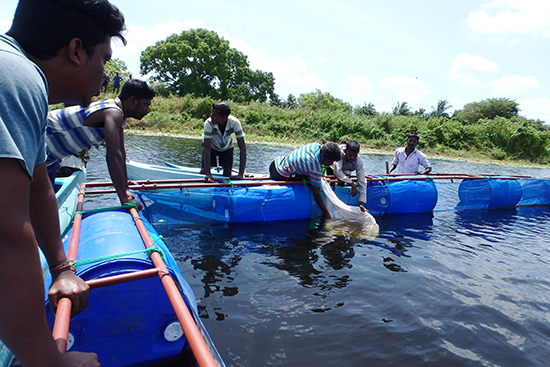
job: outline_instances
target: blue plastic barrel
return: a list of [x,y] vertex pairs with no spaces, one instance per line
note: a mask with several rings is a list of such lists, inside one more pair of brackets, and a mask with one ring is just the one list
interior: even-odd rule
[[550,205],[550,179],[546,178],[526,178],[519,180],[522,186],[522,197],[518,205],[522,206],[539,205]]
[[514,179],[490,179],[493,195],[491,200],[489,204],[489,208],[508,207],[516,206],[522,198],[522,189],[521,185],[518,180]]
[[522,196],[522,187],[518,180],[512,179],[498,179],[488,178],[486,179],[467,179],[462,181],[459,187],[459,194],[460,202],[455,209],[480,209],[517,206]]
[[374,214],[395,213],[419,213],[432,211],[437,203],[438,195],[436,185],[430,180],[404,180],[402,181],[391,181],[387,182],[379,181],[371,182],[367,187],[367,201],[366,206],[369,211]]
[[300,184],[291,185],[270,185],[223,187],[207,188],[165,192],[153,192],[149,191],[136,194],[144,206],[145,215],[150,222],[156,225],[161,224],[207,223],[218,222],[256,222],[300,219],[309,218],[317,215],[321,212],[314,200],[310,189]]
[[[177,356],[186,344],[186,339],[182,332],[174,311],[159,278],[154,277],[90,290],[88,307],[83,312],[72,319],[70,325],[69,350],[92,352],[97,353],[102,366],[128,366],[145,362],[166,360]],[[77,260],[96,259],[92,264],[77,265],[78,275],[85,280],[95,279],[153,268],[147,254],[143,253],[120,257],[119,255],[146,249],[130,214],[123,209],[88,214],[82,219],[79,247]],[[196,311],[196,300],[189,286],[180,273],[175,261],[162,241],[148,222],[142,218],[152,238],[164,254],[170,273],[183,292],[185,301]],[[65,237],[63,243],[67,252],[72,229]],[[51,327],[54,317],[47,303],[47,315]],[[51,279],[48,275],[45,288],[49,288]],[[114,254],[117,258],[109,259]]]
[[293,185],[273,185],[242,187],[236,188],[227,193],[233,202],[232,214],[229,219],[233,222],[255,222],[268,221],[289,220],[309,218],[320,211],[314,201],[310,189],[300,184]]

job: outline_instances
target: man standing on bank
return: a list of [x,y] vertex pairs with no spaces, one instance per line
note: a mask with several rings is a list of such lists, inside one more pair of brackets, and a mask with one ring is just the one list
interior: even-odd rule
[[[419,141],[419,135],[412,133],[407,135],[406,143],[406,147],[396,149],[390,169],[388,173],[390,173],[397,167],[399,166],[398,173],[403,174],[421,174],[425,175],[431,172],[431,165],[427,159],[426,155],[420,151],[416,149]],[[419,171],[419,165],[424,167],[424,171]]]
[[[223,169],[223,176],[238,180],[244,177],[247,156],[243,130],[240,121],[230,114],[231,110],[229,105],[224,102],[217,102],[212,105],[211,111],[211,115],[204,123],[202,160],[201,173],[205,174],[205,182],[212,182],[211,167],[216,167],[218,163],[216,158],[219,157],[219,164]],[[231,176],[233,164],[233,153],[234,147],[232,137],[233,132],[235,134],[240,152],[240,162],[238,175]]]
[[37,245],[41,248],[50,267],[53,282],[47,294],[54,311],[60,298],[67,297],[72,301],[72,313],[77,314],[87,306],[89,286],[71,271],[61,240],[56,199],[47,175],[45,138],[46,120],[49,104],[64,103],[88,105],[93,97],[99,94],[105,70],[104,66],[111,56],[111,37],[118,37],[125,43],[122,33],[125,29],[123,14],[106,0],[20,0],[10,30],[0,37],[0,217],[0,338],[24,367],[99,366],[96,354],[74,352],[60,353],[52,336],[46,319],[43,275]]

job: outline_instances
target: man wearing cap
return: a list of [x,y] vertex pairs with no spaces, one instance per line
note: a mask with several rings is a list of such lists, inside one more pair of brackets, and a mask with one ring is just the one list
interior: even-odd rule
[[[395,154],[389,172],[390,173],[397,167],[399,166],[398,173],[403,174],[423,174],[425,175],[431,172],[431,165],[427,159],[425,154],[415,148],[417,147],[419,140],[419,136],[416,134],[408,134],[406,141],[406,147],[398,148],[395,150]],[[424,171],[419,171],[420,164],[424,167]]]

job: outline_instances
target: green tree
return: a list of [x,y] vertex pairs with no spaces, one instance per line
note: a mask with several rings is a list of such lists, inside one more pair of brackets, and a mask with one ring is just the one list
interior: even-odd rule
[[432,116],[439,117],[443,117],[450,118],[450,117],[447,111],[451,108],[452,108],[452,105],[449,105],[448,101],[444,100],[438,100],[437,106],[435,107],[431,106],[433,110],[430,115]]
[[343,111],[352,112],[352,106],[348,103],[341,100],[333,96],[328,93],[324,93],[318,89],[314,92],[301,94],[298,99],[298,103],[300,107],[313,110],[322,109],[336,111]]
[[428,116],[428,114],[426,114],[426,110],[423,108],[419,108],[418,110],[413,113],[413,115],[418,116],[420,116],[422,118],[427,118]]
[[283,103],[283,106],[289,109],[295,109],[299,107],[298,102],[296,98],[293,94],[289,94],[287,98],[286,102]]
[[375,108],[373,103],[371,102],[367,105],[365,101],[365,105],[360,107],[361,106],[356,106],[354,110],[354,114],[359,115],[370,116],[374,116],[378,114],[378,113]]
[[397,106],[393,108],[393,112],[392,110],[393,115],[402,116],[406,116],[411,115],[410,107],[409,107],[407,102],[401,102],[403,103],[397,102]]
[[118,72],[121,77],[123,77],[124,80],[128,80],[130,78],[130,74],[124,61],[117,58],[108,61],[105,65],[105,67],[106,71],[110,78],[112,80],[116,73]]
[[459,118],[471,124],[477,123],[481,119],[493,119],[498,116],[506,118],[510,118],[514,116],[518,116],[519,111],[519,104],[513,100],[506,98],[491,98],[493,99],[488,99],[478,102],[467,103],[462,110],[456,111],[453,117]]
[[229,46],[229,42],[221,37],[215,32],[204,29],[194,29],[177,34],[173,34],[166,39],[146,48],[141,55],[141,74],[153,73],[152,80],[165,83],[166,87],[171,93],[182,96],[186,94],[225,100],[231,99],[237,102],[264,101],[274,93],[274,78],[272,73],[251,70],[246,56],[239,51]]

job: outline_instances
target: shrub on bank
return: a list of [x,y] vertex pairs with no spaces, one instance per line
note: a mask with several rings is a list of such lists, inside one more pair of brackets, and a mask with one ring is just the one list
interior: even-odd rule
[[[406,135],[411,132],[417,132],[421,136],[419,148],[431,154],[444,153],[462,157],[466,154],[500,160],[508,159],[527,160],[534,163],[545,164],[550,163],[550,129],[539,121],[534,121],[516,116],[509,118],[497,116],[491,119],[485,118],[474,123],[461,117],[446,118],[441,116],[404,115],[394,115],[389,113],[371,114],[354,114],[352,110],[297,108],[285,108],[257,102],[241,105],[230,102],[233,115],[239,118],[247,135],[261,141],[289,142],[299,144],[315,141],[323,142],[332,141],[338,142],[353,139],[365,146],[376,149],[394,149],[405,144]],[[215,101],[209,97],[199,98],[188,95],[183,97],[158,97],[153,100],[150,113],[141,121],[128,121],[128,128],[180,134],[201,137],[204,121],[210,114],[210,107]]]

